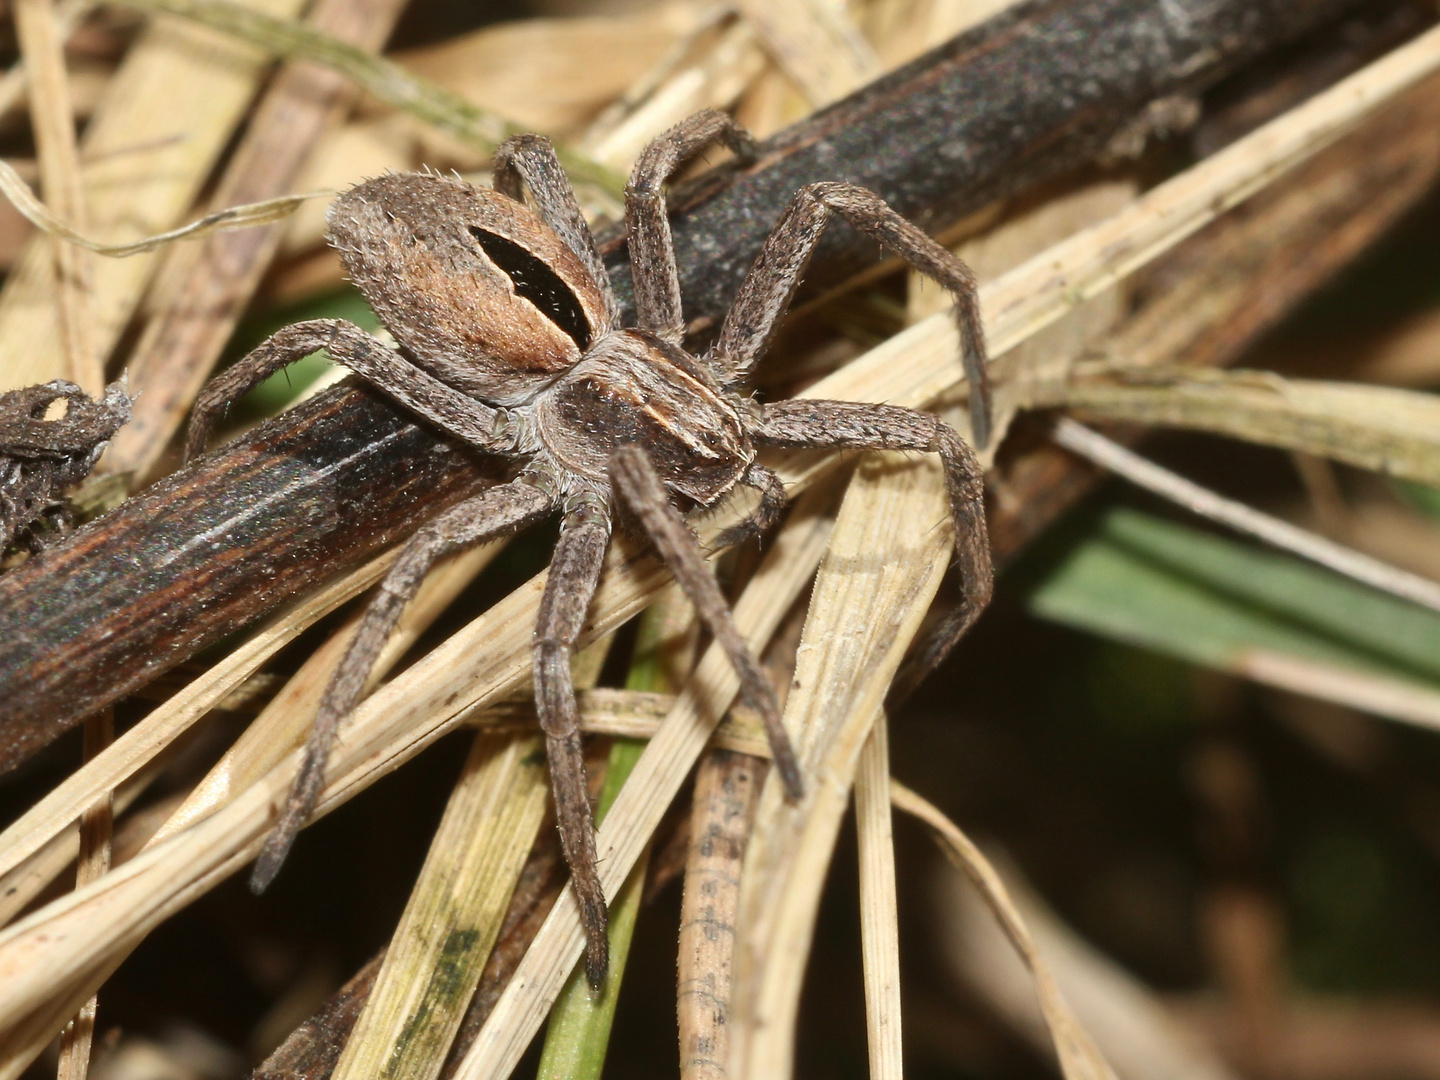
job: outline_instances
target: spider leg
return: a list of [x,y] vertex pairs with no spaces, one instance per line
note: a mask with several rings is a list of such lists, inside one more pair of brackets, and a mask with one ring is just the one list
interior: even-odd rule
[[528,186],[540,217],[582,261],[602,294],[611,326],[618,326],[620,321],[619,305],[592,233],[577,202],[573,189],[549,139],[535,134],[519,134],[508,138],[499,145],[494,156],[493,184],[496,190],[518,202],[524,202],[522,182]]
[[757,490],[761,493],[761,501],[755,510],[745,520],[724,530],[716,539],[716,547],[723,549],[740,543],[755,535],[763,533],[777,523],[788,500],[783,484],[778,476],[770,469],[756,461],[749,466],[739,483]]
[[877,194],[856,185],[826,182],[808,185],[798,191],[771,232],[731,305],[712,355],[733,383],[747,378],[767,348],[780,318],[788,307],[832,211],[839,213],[853,226],[947,288],[955,298],[962,357],[970,388],[970,416],[975,443],[982,448],[989,442],[990,400],[986,350],[977,287],[972,273],[963,262],[893,210]]
[[321,319],[292,324],[275,333],[245,357],[209,381],[198,395],[187,434],[185,454],[186,461],[200,453],[219,415],[267,377],[309,354],[324,349],[337,361],[393,399],[465,443],[482,450],[504,453],[515,448],[507,414],[482,403],[436,379],[350,322]]
[[419,589],[429,568],[442,556],[526,526],[551,511],[554,499],[522,479],[490,490],[454,506],[426,525],[404,545],[398,558],[381,583],[324,694],[305,746],[302,762],[279,819],[258,857],[250,882],[253,892],[262,892],[275,877],[298,832],[311,815],[324,781],[324,770],[341,720],[355,708],[373,665],[405,607]]
[[607,907],[597,868],[593,820],[588,798],[577,706],[570,665],[573,649],[598,582],[610,535],[609,515],[604,506],[592,495],[567,512],[554,552],[536,626],[533,654],[535,693],[538,716],[547,741],[547,753],[563,851],[570,870],[586,939],[586,976],[592,988],[603,986],[608,970]]
[[916,682],[936,666],[988,605],[992,593],[993,575],[983,502],[984,472],[972,450],[948,424],[931,414],[889,405],[806,399],[792,399],[764,406],[761,420],[751,433],[756,444],[795,448],[837,448],[938,452],[942,460],[955,535],[955,558],[961,581],[962,603],[926,641],[918,670],[910,673]]
[[672,344],[680,344],[685,331],[678,275],[663,185],[682,166],[712,143],[722,142],[742,159],[754,158],[755,146],[752,136],[725,113],[710,108],[697,113],[654,139],[639,156],[626,188],[626,220],[639,327]]
[[773,687],[734,624],[730,609],[691,530],[671,503],[651,461],[639,446],[621,446],[611,455],[610,472],[617,489],[639,519],[663,559],[705,623],[727,655],[740,680],[742,697],[762,718],[777,767],[790,797],[798,799],[804,791],[799,766],[781,718]]

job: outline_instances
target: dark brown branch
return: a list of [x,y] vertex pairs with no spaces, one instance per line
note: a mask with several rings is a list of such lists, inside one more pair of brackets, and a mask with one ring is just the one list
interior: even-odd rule
[[[207,457],[77,533],[71,540],[0,579],[0,771],[11,766],[68,727],[254,619],[275,604],[360,561],[414,528],[415,522],[489,479],[444,443],[362,392],[344,388],[275,419],[241,441]],[[1037,0],[948,45],[767,142],[755,167],[707,182],[685,194],[674,224],[689,319],[712,319],[727,306],[736,280],[789,197],[805,181],[839,178],[867,184],[902,211],[936,230],[996,196],[1085,161],[1155,99],[1197,89],[1249,59],[1360,5],[1351,0]],[[812,267],[812,280],[829,281],[850,272],[866,254],[839,230]],[[610,255],[616,283],[628,287],[619,250]]]

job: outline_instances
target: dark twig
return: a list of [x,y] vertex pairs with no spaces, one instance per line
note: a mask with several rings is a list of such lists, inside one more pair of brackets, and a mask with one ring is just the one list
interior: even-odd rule
[[[460,494],[482,483],[454,450],[364,393],[343,389],[273,421],[233,447],[209,456],[0,580],[0,626],[11,646],[0,657],[0,768],[9,767],[85,715],[129,692],[299,590],[366,557]],[[758,162],[738,175],[726,172],[680,196],[684,209],[672,220],[689,320],[713,318],[722,312],[763,236],[798,186],[838,174],[872,188],[906,214],[938,230],[993,197],[1085,161],[1156,98],[1199,88],[1246,60],[1354,7],[1354,0],[1050,0],[1028,4],[922,59],[762,145]],[[870,252],[846,230],[837,230],[812,262],[811,281],[847,275]],[[618,286],[628,289],[622,253],[612,248],[609,261]],[[1024,511],[1031,526],[1050,520]]]

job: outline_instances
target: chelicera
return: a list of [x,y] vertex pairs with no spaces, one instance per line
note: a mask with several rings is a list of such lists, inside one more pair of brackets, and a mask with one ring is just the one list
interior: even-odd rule
[[329,213],[329,236],[350,274],[400,346],[393,350],[344,321],[318,320],[287,326],[204,388],[190,426],[186,454],[199,451],[220,412],[267,376],[319,349],[415,413],[475,450],[524,460],[518,477],[443,512],[408,541],[375,595],[323,698],[291,795],[255,866],[252,886],[266,887],[314,806],[338,724],[354,707],[377,655],[430,566],[440,557],[560,513],[562,523],[536,625],[533,650],[535,697],[547,748],[558,822],[587,937],[587,977],[596,986],[605,978],[607,909],[599,881],[570,660],[603,564],[618,498],[646,533],[741,676],[743,698],[762,716],[785,789],[798,797],[803,782],[771,686],[738,632],[712,572],[677,505],[709,508],[739,484],[762,493],[748,530],[772,525],[786,501],[782,483],[756,456],[760,446],[907,450],[939,453],[945,468],[964,601],[943,636],[957,638],[990,599],[991,577],[979,465],[966,443],[936,416],[892,406],[821,400],[756,401],[743,389],[787,308],[830,213],[839,215],[954,293],[976,437],[983,441],[987,415],[985,361],[975,284],[966,266],[866,189],[839,183],[812,184],[794,195],[740,289],[712,348],[701,357],[686,352],[679,285],[662,187],[679,166],[716,141],[744,156],[754,153],[750,136],[723,113],[707,110],[659,137],[641,155],[626,191],[626,216],[639,326],[621,327],[618,302],[576,199],[548,141],[535,135],[510,138],[496,152],[493,191],[431,174],[398,174],[365,181],[337,198]]

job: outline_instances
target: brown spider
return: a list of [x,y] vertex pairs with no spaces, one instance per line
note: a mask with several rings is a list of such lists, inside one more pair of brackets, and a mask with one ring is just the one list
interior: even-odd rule
[[[477,451],[526,459],[517,478],[447,510],[409,540],[381,585],[325,694],[287,804],[255,867],[251,887],[262,890],[273,878],[322,788],[324,768],[339,722],[353,709],[380,649],[431,565],[443,555],[522,528],[558,511],[564,514],[534,637],[534,681],[565,857],[571,868],[587,940],[586,976],[595,987],[605,979],[607,909],[598,877],[570,660],[604,562],[616,493],[646,532],[740,675],[743,698],[761,714],[786,790],[798,797],[802,780],[769,683],[734,626],[728,606],[691,531],[672,501],[708,508],[738,484],[760,490],[759,509],[729,540],[774,523],[786,500],[779,478],[756,459],[756,446],[935,451],[944,460],[964,602],[945,637],[957,638],[989,600],[991,579],[982,500],[983,476],[974,455],[953,429],[932,415],[893,406],[797,399],[762,405],[741,390],[786,310],[831,210],[954,293],[977,436],[983,443],[987,414],[984,350],[974,281],[966,266],[864,188],[838,183],[812,184],[796,193],[741,287],[711,351],[699,358],[681,348],[685,326],[662,185],[681,165],[718,140],[743,157],[753,154],[753,141],[727,115],[701,112],[655,140],[640,157],[626,191],[626,213],[639,328],[619,326],[619,306],[591,235],[548,139],[533,135],[510,138],[496,151],[493,192],[431,174],[398,174],[365,181],[340,196],[329,211],[329,242],[400,347],[393,351],[348,322],[318,319],[282,329],[203,389],[188,434],[186,456],[200,450],[219,412],[269,375],[320,349],[423,418]],[[523,202],[522,181],[528,186],[535,210]]]

